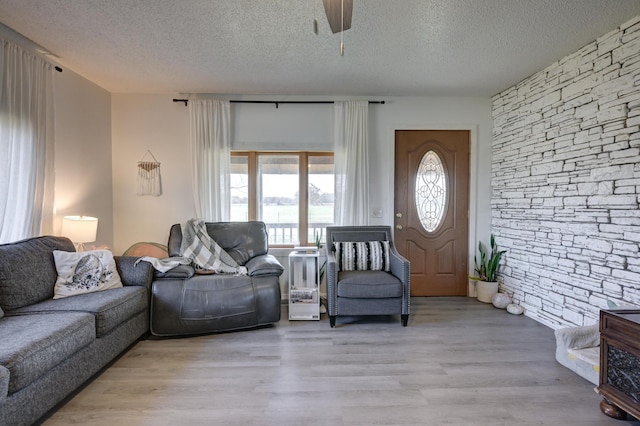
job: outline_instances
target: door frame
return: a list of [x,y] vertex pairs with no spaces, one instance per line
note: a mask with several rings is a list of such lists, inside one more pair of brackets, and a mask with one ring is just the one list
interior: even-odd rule
[[[388,145],[388,158],[392,159],[391,176],[395,176],[395,130],[465,130],[469,131],[470,150],[469,179],[470,179],[469,186],[468,245],[468,256],[467,254],[468,274],[471,275],[474,271],[474,266],[473,259],[478,239],[478,204],[478,170],[479,152],[478,129],[479,125],[475,124],[442,124],[431,123],[427,124],[394,124],[390,126],[389,133],[392,143]],[[388,193],[392,194],[391,209],[393,218],[395,214],[393,210],[395,206],[395,178],[390,180],[388,189]],[[468,284],[467,297],[475,297],[475,288],[470,284]],[[391,227],[395,226],[392,222]]]

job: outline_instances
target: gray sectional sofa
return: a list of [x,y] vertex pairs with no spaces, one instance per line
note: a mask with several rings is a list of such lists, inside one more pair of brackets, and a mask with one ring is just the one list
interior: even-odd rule
[[28,425],[34,423],[135,342],[149,330],[149,292],[153,277],[153,267],[144,262],[134,266],[136,257],[115,257],[116,265],[124,287],[53,300],[54,286],[57,276],[52,250],[74,251],[74,245],[67,238],[47,236],[29,239],[0,246],[0,425]]

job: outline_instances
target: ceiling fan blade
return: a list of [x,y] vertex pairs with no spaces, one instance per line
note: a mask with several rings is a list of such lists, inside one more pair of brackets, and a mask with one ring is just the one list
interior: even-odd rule
[[[353,0],[323,0],[326,15],[330,26],[333,33],[337,33],[341,31],[350,29],[351,27]],[[342,4],[344,1],[344,22],[341,24],[342,10]]]

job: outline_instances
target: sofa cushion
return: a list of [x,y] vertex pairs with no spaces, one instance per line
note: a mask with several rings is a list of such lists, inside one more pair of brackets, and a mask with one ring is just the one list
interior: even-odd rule
[[97,250],[79,253],[54,250],[53,254],[58,276],[54,289],[54,299],[122,287],[122,283],[111,251],[107,250]]
[[83,313],[52,313],[32,315],[8,315],[0,321],[0,364],[8,370],[10,375],[8,389],[8,395],[16,392],[25,387],[76,352],[94,341],[95,337],[95,328],[93,316]]
[[397,298],[402,296],[403,287],[401,281],[391,274],[383,271],[343,271],[338,273],[338,297],[353,298]]
[[1,365],[0,366],[0,405],[3,401],[8,395],[8,391],[10,375],[9,370]]
[[125,287],[59,299],[52,299],[16,310],[15,312],[20,314],[33,313],[68,312],[82,312],[92,314],[95,318],[95,333],[98,338],[104,336],[117,326],[147,308],[148,304],[147,288],[136,286],[125,286]]
[[0,245],[0,305],[6,312],[52,298],[54,286],[57,278],[57,274],[52,252],[56,250],[75,251],[73,244],[68,238],[48,236],[34,238]]

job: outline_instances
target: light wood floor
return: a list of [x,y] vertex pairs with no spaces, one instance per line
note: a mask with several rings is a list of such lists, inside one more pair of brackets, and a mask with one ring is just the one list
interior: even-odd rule
[[593,385],[557,363],[554,358],[555,342],[552,330],[524,316],[514,316],[470,298],[414,298],[408,327],[403,328],[396,317],[339,318],[336,329],[330,329],[326,314],[321,321],[287,321],[286,306],[278,326],[239,332],[187,338],[141,341],[100,376],[44,422],[46,426],[77,424],[86,425],[481,425],[627,425],[640,423],[615,421],[601,414]]

